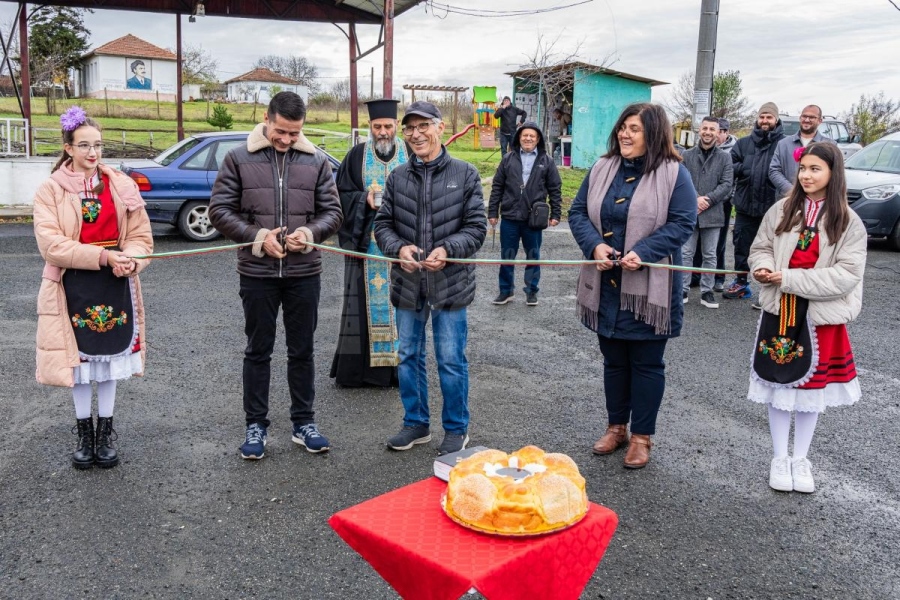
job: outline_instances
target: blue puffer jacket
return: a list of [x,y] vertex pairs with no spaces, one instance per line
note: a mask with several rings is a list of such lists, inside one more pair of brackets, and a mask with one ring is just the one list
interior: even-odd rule
[[[585,178],[568,214],[569,226],[586,259],[593,260],[593,250],[601,243],[607,244],[623,255],[632,250],[645,262],[654,263],[670,256],[672,264],[682,264],[681,249],[693,231],[697,213],[697,194],[685,165],[679,165],[678,175],[669,205],[667,222],[653,233],[636,243],[633,248],[624,248],[627,218],[631,198],[643,175],[643,157],[633,161],[624,160],[603,200],[601,219],[604,231],[599,233],[588,217],[587,202],[590,177]],[[671,331],[666,335],[655,334],[654,327],[635,319],[634,312],[620,310],[620,301],[622,268],[616,267],[602,273],[597,333],[608,338],[631,340],[656,340],[679,336],[683,321],[682,277],[670,271],[671,283],[670,314]],[[624,203],[615,201],[626,197]],[[624,180],[633,178],[629,183]]]
[[[467,258],[473,256],[483,244],[487,229],[482,188],[479,175],[474,166],[452,157],[442,148],[441,155],[428,165],[415,158],[393,170],[387,178],[382,203],[373,223],[376,243],[385,256],[396,258],[403,246],[414,244],[424,252],[423,260],[437,247],[443,247],[450,258]],[[415,310],[423,293],[429,306],[436,309],[453,309],[465,307],[475,298],[475,265],[448,263],[442,270],[435,272],[420,271],[407,273],[394,263],[391,270],[391,302],[397,308]]]

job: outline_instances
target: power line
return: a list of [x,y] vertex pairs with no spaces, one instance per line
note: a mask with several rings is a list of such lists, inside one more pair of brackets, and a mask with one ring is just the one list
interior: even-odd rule
[[433,16],[439,16],[435,13],[435,9],[445,12],[444,16],[438,18],[444,18],[449,14],[457,14],[465,16],[469,16],[485,18],[500,18],[526,16],[530,16],[562,10],[588,3],[593,2],[593,0],[583,0],[565,5],[552,6],[538,9],[518,10],[493,10],[462,7],[439,3],[429,0],[426,5],[431,7]]

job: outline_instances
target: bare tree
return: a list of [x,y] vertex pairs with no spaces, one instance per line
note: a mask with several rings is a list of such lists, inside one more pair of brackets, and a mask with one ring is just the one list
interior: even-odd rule
[[[571,112],[571,103],[574,89],[579,80],[592,74],[605,71],[617,60],[614,53],[607,54],[598,65],[584,62],[578,57],[584,41],[577,42],[572,50],[565,50],[558,47],[563,34],[561,31],[552,41],[542,34],[538,35],[534,50],[529,54],[525,54],[526,62],[519,67],[518,76],[522,83],[517,91],[524,89],[532,89],[539,94],[542,105],[540,128],[548,132],[552,110],[557,107],[566,112]],[[545,136],[549,150],[549,136]]]
[[208,84],[217,80],[218,61],[199,44],[195,46],[188,44],[182,49],[182,76],[184,84]]
[[[741,129],[752,125],[754,118],[747,98],[743,96],[742,83],[739,70],[715,73],[713,80],[713,105],[710,115],[721,118],[727,118],[731,121],[732,129]],[[671,90],[667,100],[663,103],[675,123],[691,123],[694,107],[694,71],[686,71],[679,77],[678,81]]]
[[254,65],[254,68],[266,68],[279,74],[299,82],[307,87],[312,95],[319,91],[320,86],[317,80],[318,76],[318,69],[304,57],[296,56],[287,56],[267,55],[258,59]]

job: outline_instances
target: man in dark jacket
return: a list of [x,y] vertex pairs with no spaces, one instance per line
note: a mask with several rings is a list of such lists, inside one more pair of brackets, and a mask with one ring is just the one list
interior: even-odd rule
[[483,244],[487,230],[480,179],[476,168],[465,162],[451,157],[440,142],[444,127],[439,110],[433,104],[419,101],[409,105],[402,122],[402,133],[416,157],[392,170],[387,179],[382,204],[375,218],[374,232],[377,244],[385,256],[402,260],[391,268],[391,301],[396,309],[400,361],[398,371],[400,397],[405,411],[403,428],[386,442],[393,450],[406,450],[431,440],[425,353],[425,328],[430,315],[443,402],[442,421],[445,435],[439,449],[439,455],[462,450],[468,442],[468,367],[466,355],[467,327],[466,308],[475,297],[475,265],[450,262],[446,259],[464,259],[473,256]]
[[[542,237],[542,230],[529,227],[529,214],[534,204],[546,202],[549,195],[550,205],[549,225],[555,227],[561,219],[561,180],[558,170],[551,157],[546,154],[543,134],[535,122],[526,122],[517,131],[512,143],[512,151],[503,157],[494,176],[488,211],[488,219],[492,228],[496,228],[498,217],[502,214],[500,226],[501,246],[501,258],[505,260],[515,259],[521,242],[528,260],[539,260]],[[514,278],[514,265],[502,265],[499,271],[499,294],[492,303],[500,305],[506,304],[513,298]],[[533,306],[538,305],[537,294],[539,290],[540,270],[539,265],[526,266],[524,274],[526,305]]]
[[[735,269],[739,271],[747,271],[750,248],[766,212],[776,202],[776,190],[768,176],[769,166],[779,141],[784,137],[777,106],[772,102],[767,102],[759,109],[756,125],[750,135],[739,140],[732,149],[731,153],[736,183],[733,201],[736,212],[733,234]],[[738,275],[722,296],[727,299],[749,298],[753,295],[746,275]]]
[[267,437],[271,354],[274,347],[278,310],[282,306],[288,353],[287,375],[291,399],[292,440],[312,453],[329,450],[329,442],[318,430],[314,420],[314,376],[313,343],[320,292],[321,257],[319,251],[307,246],[304,242],[320,243],[337,231],[342,223],[342,212],[330,165],[325,156],[301,134],[306,111],[303,99],[293,92],[280,92],[272,98],[263,124],[259,124],[248,137],[247,146],[233,149],[225,156],[212,191],[209,213],[213,225],[226,237],[237,243],[251,244],[238,250],[238,271],[248,340],[243,363],[243,401],[246,418],[245,442],[239,450],[244,459],[263,459]]
[[505,155],[516,131],[518,125],[524,122],[527,117],[526,111],[511,104],[510,98],[506,95],[502,101],[500,106],[495,112],[494,117],[500,119],[500,133],[501,153]]
[[[723,203],[724,223],[720,230],[716,251],[717,256],[716,263],[716,269],[721,270],[725,270],[725,253],[732,212],[732,200],[734,193],[734,180],[732,183],[732,189],[727,200]],[[735,137],[729,133],[730,127],[730,120],[723,118],[719,118],[719,131],[717,137],[717,144],[720,149],[724,151],[730,156],[731,147],[732,149],[737,141]],[[724,292],[725,275],[716,274],[713,292]]]
[[[716,146],[719,123],[717,118],[708,116],[703,118],[699,132],[699,144],[683,153],[683,157],[685,166],[690,173],[697,194],[698,214],[697,223],[691,236],[682,248],[683,264],[691,266],[699,237],[702,257],[702,269],[714,269],[716,265],[716,248],[719,236],[719,230],[725,221],[723,204],[731,195],[733,170],[730,155]],[[701,304],[708,308],[719,308],[713,292],[714,274],[705,273],[701,275]],[[691,274],[685,271],[683,301],[687,303]]]

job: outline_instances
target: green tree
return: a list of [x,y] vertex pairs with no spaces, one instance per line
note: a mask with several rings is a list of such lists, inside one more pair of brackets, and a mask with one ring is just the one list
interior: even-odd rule
[[269,93],[270,97],[272,97],[284,90],[283,89],[280,85],[274,84],[269,87]]
[[214,106],[212,116],[206,121],[211,125],[220,129],[231,129],[233,125],[233,118],[230,114],[225,106],[218,104]]
[[55,104],[56,88],[61,86],[67,89],[69,69],[80,65],[80,57],[88,50],[90,31],[84,26],[83,19],[85,13],[92,12],[86,9],[57,6],[39,6],[30,15],[29,45],[31,77],[34,87],[47,88],[47,105],[48,113],[55,113]]
[[[730,119],[733,130],[748,127],[753,124],[754,117],[749,105],[749,100],[742,95],[742,83],[740,72],[736,70],[716,73],[713,78],[713,93],[711,113],[714,117]],[[694,106],[694,71],[684,72],[671,91],[668,99],[665,104],[667,109],[675,122],[691,122]]]
[[851,105],[850,110],[842,115],[843,119],[847,124],[851,132],[860,134],[860,142],[865,145],[882,137],[887,133],[900,130],[900,102],[886,98],[883,91],[876,95],[868,96],[861,94],[859,103]]

